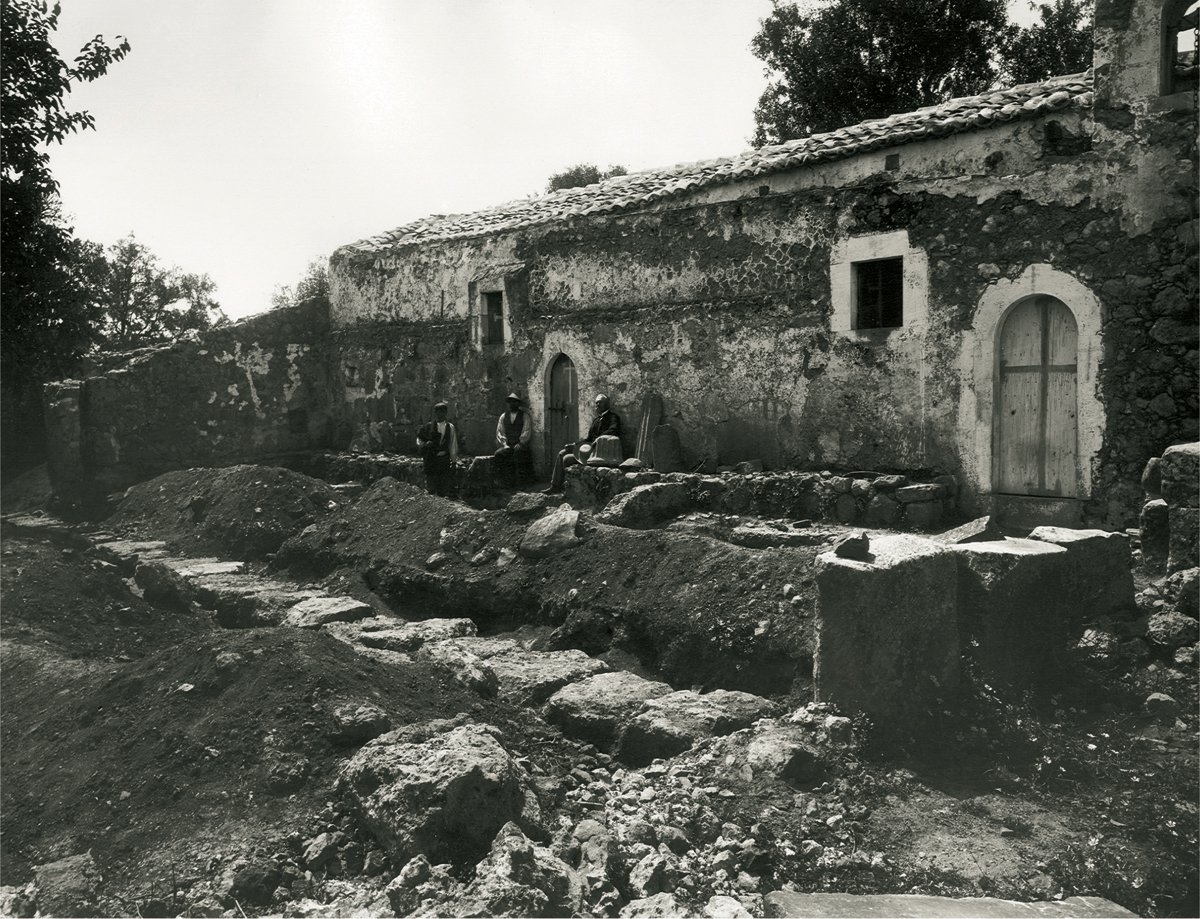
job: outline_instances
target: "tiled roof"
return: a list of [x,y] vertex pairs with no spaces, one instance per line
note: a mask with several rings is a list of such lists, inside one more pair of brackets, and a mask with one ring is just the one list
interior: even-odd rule
[[341,248],[344,254],[375,254],[422,243],[481,236],[583,216],[633,209],[702,188],[771,174],[787,169],[845,158],[856,154],[933,137],[947,136],[1068,108],[1090,109],[1092,102],[1092,72],[1084,72],[959,99],[751,151],[734,156],[684,164],[611,178],[596,184],[562,190],[543,196],[523,199],[468,214],[428,217]]

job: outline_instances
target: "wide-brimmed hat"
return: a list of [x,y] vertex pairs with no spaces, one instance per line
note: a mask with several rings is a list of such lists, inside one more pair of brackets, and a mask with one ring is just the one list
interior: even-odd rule
[[516,392],[512,392],[507,395],[506,400],[509,401],[515,401],[520,404],[524,404],[522,399]]
[[448,404],[443,401],[439,401],[433,406],[434,410],[443,409],[448,410]]

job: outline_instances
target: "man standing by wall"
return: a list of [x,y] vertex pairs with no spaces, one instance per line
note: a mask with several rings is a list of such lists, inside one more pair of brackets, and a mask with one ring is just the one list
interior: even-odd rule
[[580,444],[592,444],[599,436],[615,436],[619,438],[621,433],[620,416],[612,410],[607,395],[600,394],[595,399],[595,407],[596,415],[589,429],[587,436],[578,443],[564,445],[556,459],[550,485],[544,492],[550,494],[561,492],[563,487],[564,469],[579,462],[573,453]]
[[429,491],[440,496],[451,497],[454,491],[455,467],[459,448],[457,431],[454,425],[447,420],[448,408],[446,402],[437,402],[434,407],[434,420],[426,423],[417,432],[417,447],[422,457]]
[[513,488],[532,475],[532,454],[531,450],[532,420],[522,407],[522,399],[514,392],[507,396],[508,410],[499,416],[496,431],[495,471],[498,479],[511,483]]

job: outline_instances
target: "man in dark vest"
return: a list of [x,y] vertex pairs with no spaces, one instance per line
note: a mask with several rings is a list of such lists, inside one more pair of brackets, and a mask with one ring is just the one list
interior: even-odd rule
[[577,443],[564,445],[558,454],[553,471],[550,486],[545,490],[546,494],[562,492],[565,467],[566,468],[579,462],[574,453],[579,444],[592,444],[598,437],[607,435],[620,437],[621,427],[619,415],[611,410],[608,396],[602,394],[595,397],[595,407],[596,415],[589,429],[587,436]]
[[507,396],[508,410],[499,416],[496,431],[496,450],[494,454],[494,468],[498,480],[510,483],[514,489],[523,481],[532,476],[532,454],[531,450],[532,420],[522,406],[522,399],[514,392]]
[[417,447],[422,457],[429,491],[440,496],[451,497],[455,487],[455,465],[459,448],[457,431],[454,425],[447,420],[448,408],[446,402],[438,402],[434,407],[434,420],[422,425],[417,434]]

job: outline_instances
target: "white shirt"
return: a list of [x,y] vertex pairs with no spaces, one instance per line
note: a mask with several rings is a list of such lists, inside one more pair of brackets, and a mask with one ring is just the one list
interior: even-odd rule
[[[505,423],[507,415],[509,423],[515,422],[518,413],[506,412],[501,414],[498,420],[496,431],[496,440],[498,448],[507,446]],[[528,444],[531,438],[532,428],[531,417],[525,412],[525,420],[519,438],[519,444]]]

